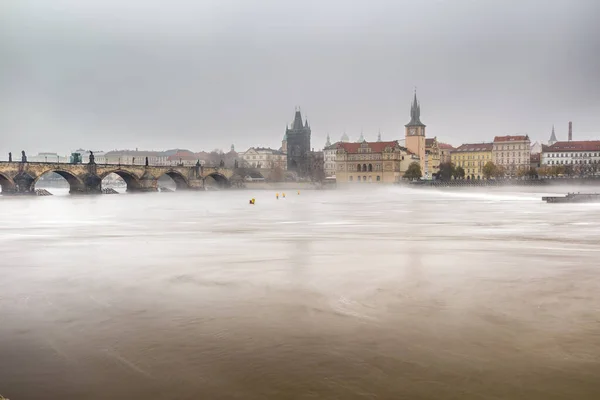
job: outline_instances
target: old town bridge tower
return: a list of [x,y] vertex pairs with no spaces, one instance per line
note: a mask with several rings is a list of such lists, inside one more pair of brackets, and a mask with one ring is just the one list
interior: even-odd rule
[[303,124],[301,112],[297,107],[291,127],[286,127],[286,133],[285,133],[287,152],[287,166],[289,171],[295,171],[300,174],[307,174],[310,169],[310,156],[311,146],[310,142],[311,138],[311,129],[307,119]]

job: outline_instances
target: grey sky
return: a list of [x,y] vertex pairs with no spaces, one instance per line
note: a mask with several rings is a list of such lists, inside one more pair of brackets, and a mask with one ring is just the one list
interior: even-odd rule
[[300,1],[274,0],[133,1],[113,0],[3,0],[0,5],[0,158],[8,151],[66,151],[79,147],[98,149],[132,148],[157,149],[183,147],[195,150],[260,145],[277,147],[297,104],[307,114],[313,130],[313,147],[321,148],[328,132],[336,141],[344,131],[355,141],[363,129],[366,139],[374,141],[380,128],[384,140],[402,139],[414,86],[418,87],[423,122],[428,125],[428,135],[456,145],[469,141],[486,141],[500,134],[527,133],[535,140],[547,140],[554,122],[559,139],[565,139],[568,120],[573,120],[576,139],[600,137],[600,26],[597,22],[600,6],[597,0],[412,0],[304,0]]

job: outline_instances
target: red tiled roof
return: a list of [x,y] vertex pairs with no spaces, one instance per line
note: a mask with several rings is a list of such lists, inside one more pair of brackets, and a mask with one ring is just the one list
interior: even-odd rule
[[529,140],[528,136],[526,135],[520,135],[512,136],[509,135],[505,136],[496,136],[494,139],[494,143],[499,142],[505,142],[522,141]]
[[540,154],[538,153],[534,154],[531,154],[530,157],[530,162],[539,162],[540,160]]
[[463,144],[454,150],[456,152],[465,152],[486,151],[492,151],[493,144],[491,143],[475,143],[473,144]]
[[453,150],[455,149],[452,145],[444,143],[438,142],[438,147],[441,149],[446,149]]
[[550,146],[543,146],[543,152],[555,152],[560,151],[564,152],[569,151],[600,151],[600,141],[565,141],[561,142],[557,142]]

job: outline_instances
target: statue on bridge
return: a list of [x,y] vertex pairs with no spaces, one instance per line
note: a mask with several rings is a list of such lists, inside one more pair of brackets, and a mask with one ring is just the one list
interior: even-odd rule
[[27,157],[25,151],[22,151],[22,163],[27,163]]
[[9,152],[9,162],[12,162],[12,154],[13,153]]
[[234,169],[238,169],[238,161],[237,158],[234,162]]
[[145,166],[149,166],[149,161],[148,157],[145,157]]
[[224,161],[222,158],[219,165],[220,168],[223,168],[225,165]]
[[95,157],[92,150],[91,152],[90,150],[89,160],[89,164],[95,164]]

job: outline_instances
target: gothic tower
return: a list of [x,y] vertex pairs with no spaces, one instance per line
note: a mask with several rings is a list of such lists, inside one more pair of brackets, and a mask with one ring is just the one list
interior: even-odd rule
[[557,142],[557,139],[555,133],[554,125],[553,124],[551,136],[549,141],[548,142],[549,145],[552,145]]
[[415,89],[414,98],[411,107],[410,115],[411,119],[409,123],[405,125],[405,144],[407,149],[419,156],[422,174],[425,175],[425,163],[426,159],[425,146],[426,139],[425,134],[425,126],[420,120],[420,104],[417,99],[416,91]]
[[287,162],[288,170],[297,172],[302,175],[308,173],[310,169],[311,131],[307,118],[303,124],[300,110],[296,109],[295,116],[291,128],[286,128],[286,133],[285,135],[287,151]]

